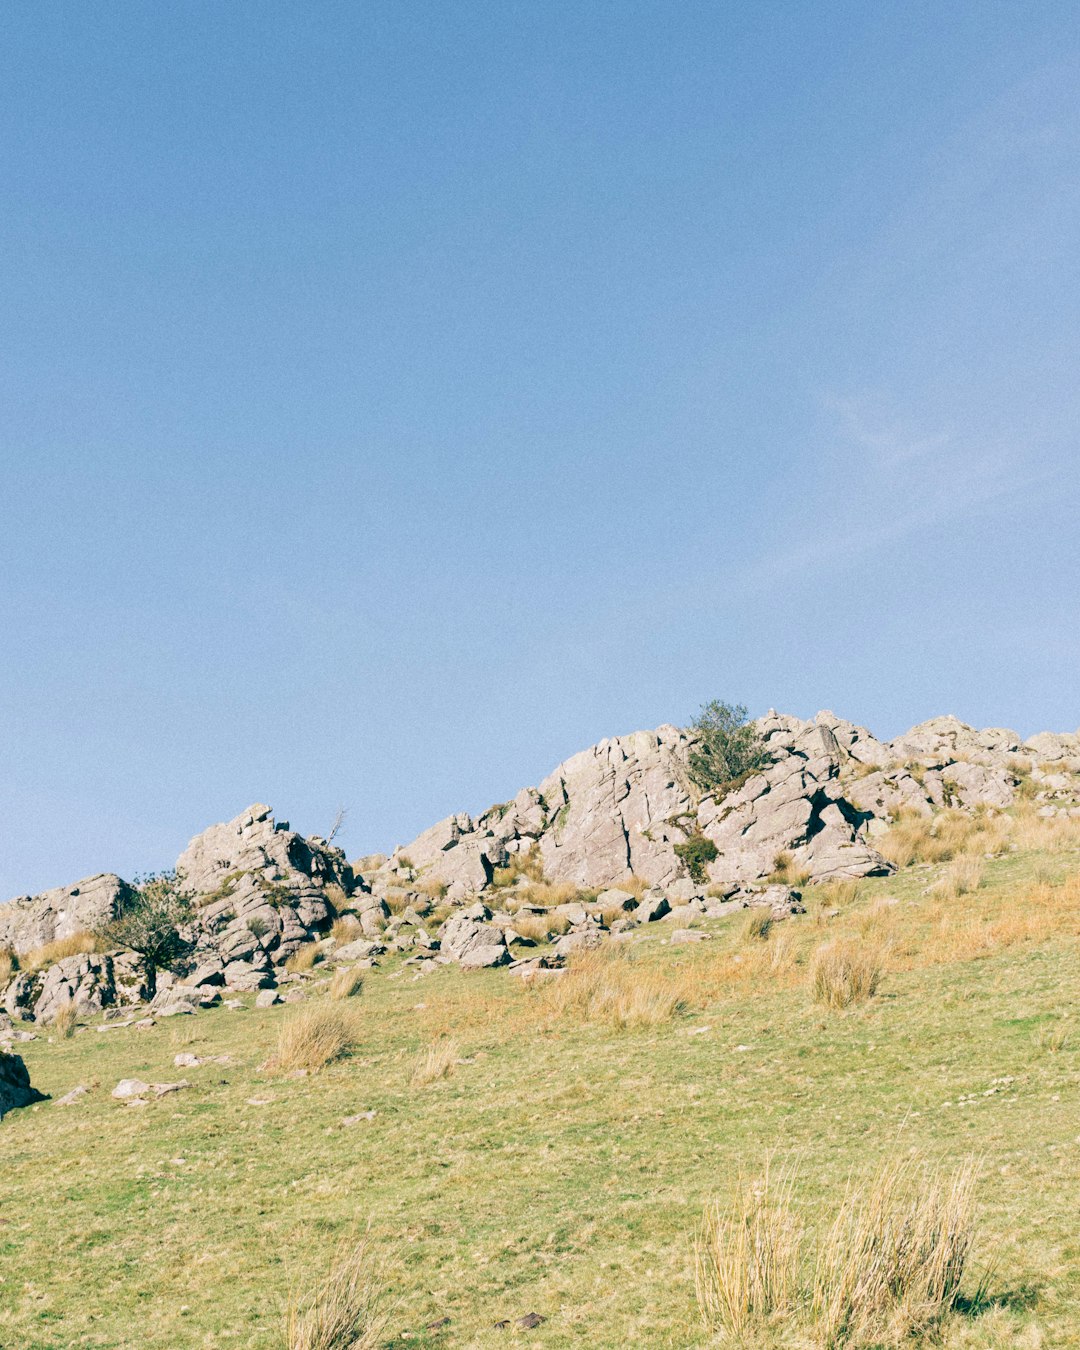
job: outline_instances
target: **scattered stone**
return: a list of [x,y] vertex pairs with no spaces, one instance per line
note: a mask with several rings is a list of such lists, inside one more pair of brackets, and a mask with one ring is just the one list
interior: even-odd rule
[[344,1118],[342,1122],[343,1126],[351,1126],[359,1123],[363,1121],[369,1121],[375,1118],[377,1111],[374,1109],[357,1113]]
[[179,1052],[174,1057],[174,1067],[198,1067],[205,1062],[195,1054],[188,1052]]
[[[283,1001],[281,996],[275,989],[264,989],[259,992],[255,999],[255,1007],[261,1009],[271,1007]],[[290,991],[290,993],[294,993],[298,991]]]
[[138,1079],[123,1079],[116,1085],[111,1094],[113,1098],[121,1100],[143,1095],[151,1090],[150,1084]]
[[671,933],[669,941],[671,945],[678,945],[702,942],[708,940],[708,934],[694,929],[678,929]]
[[61,1097],[55,1100],[54,1105],[65,1107],[73,1105],[87,1095],[90,1089],[85,1085],[80,1084]]

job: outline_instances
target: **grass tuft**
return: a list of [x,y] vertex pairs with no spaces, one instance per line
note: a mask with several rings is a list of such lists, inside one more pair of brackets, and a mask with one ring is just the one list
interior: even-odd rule
[[815,1001],[830,1009],[841,1009],[870,998],[877,990],[883,971],[881,948],[877,944],[852,938],[838,938],[824,944],[813,953],[810,965],[810,982]]
[[97,947],[97,940],[94,934],[87,931],[81,931],[44,945],[27,953],[19,958],[19,969],[29,973],[34,973],[53,965],[67,957],[94,952]]
[[300,946],[285,962],[285,972],[292,974],[303,973],[311,970],[319,958],[320,954],[317,943],[312,942]]
[[389,1311],[383,1274],[366,1241],[340,1247],[323,1277],[305,1293],[292,1296],[286,1316],[285,1343],[287,1350],[372,1350],[379,1344]]
[[449,1038],[442,1038],[420,1053],[413,1066],[409,1080],[412,1087],[422,1087],[449,1077],[453,1072],[460,1057],[460,1051],[457,1042]]
[[281,1027],[273,1067],[283,1072],[299,1071],[316,1072],[334,1061],[345,1057],[355,1046],[359,1038],[359,1025],[355,1012],[322,1002],[305,1005],[286,1019]]
[[360,994],[363,987],[363,971],[356,967],[343,967],[336,970],[330,980],[329,991],[330,998],[336,1000],[344,1000]]
[[77,1024],[77,1012],[74,1002],[69,999],[60,1004],[51,1022],[51,1028],[56,1035],[63,1039],[69,1039],[74,1035]]

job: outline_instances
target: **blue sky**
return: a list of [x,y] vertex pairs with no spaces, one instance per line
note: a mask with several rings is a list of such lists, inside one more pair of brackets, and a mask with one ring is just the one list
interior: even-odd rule
[[351,812],[342,839],[350,855],[394,845],[454,809],[483,809],[602,736],[688,718],[712,696],[809,715],[826,706],[889,736],[937,712],[1031,732],[1080,724],[1079,394],[1080,28],[1073,3],[512,3],[61,2],[0,13],[0,578],[0,897],[111,869],[126,875],[171,864],[191,834],[262,799],[306,832],[326,830],[340,803]]

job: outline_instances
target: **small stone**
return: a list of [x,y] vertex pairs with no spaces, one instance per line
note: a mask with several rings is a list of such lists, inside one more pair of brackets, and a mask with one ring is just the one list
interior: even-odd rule
[[174,1060],[174,1067],[198,1067],[204,1062],[197,1056],[189,1052],[182,1052],[175,1055]]
[[357,1113],[344,1118],[342,1122],[343,1126],[351,1126],[359,1123],[362,1121],[369,1121],[375,1118],[377,1111],[374,1109]]
[[283,1001],[280,994],[274,989],[264,989],[257,994],[255,1000],[255,1007],[260,1009],[271,1007]]
[[54,1105],[59,1106],[69,1106],[74,1104],[89,1093],[89,1088],[85,1085],[80,1084],[61,1097],[55,1100]]
[[122,1080],[116,1085],[111,1094],[113,1098],[122,1100],[142,1095],[150,1091],[150,1085],[142,1080],[132,1078]]

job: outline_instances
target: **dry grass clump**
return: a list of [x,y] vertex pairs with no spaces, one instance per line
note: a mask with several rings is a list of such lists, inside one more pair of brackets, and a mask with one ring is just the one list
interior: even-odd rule
[[733,1198],[727,1207],[714,1200],[707,1206],[695,1250],[695,1273],[698,1304],[707,1328],[744,1341],[751,1330],[793,1308],[797,1293],[801,1231],[791,1206],[793,1173],[790,1168],[774,1179],[768,1159],[760,1177],[748,1179],[740,1175]]
[[302,1070],[314,1073],[334,1061],[344,1057],[355,1047],[359,1038],[359,1023],[356,1012],[322,1002],[304,1005],[285,1020],[280,1031],[273,1067],[284,1072]]
[[562,904],[579,903],[591,903],[595,898],[595,892],[581,888],[570,882],[549,883],[545,882],[537,882],[521,888],[518,897],[519,904],[527,904],[551,908]]
[[286,1316],[285,1343],[288,1350],[373,1350],[380,1342],[389,1313],[383,1274],[366,1241],[341,1246],[324,1275],[308,1292],[291,1297]]
[[943,876],[933,889],[944,898],[954,900],[978,889],[983,879],[984,867],[981,857],[963,853],[950,862]]
[[0,949],[0,989],[4,989],[18,969],[18,960],[12,949]]
[[537,994],[545,1012],[553,1019],[570,1018],[579,1022],[600,1022],[620,1030],[659,1025],[670,1021],[687,1001],[683,981],[664,972],[647,970],[631,958],[626,948],[614,944],[575,954],[564,975],[541,986]]
[[749,909],[744,919],[741,931],[742,940],[746,942],[763,941],[767,940],[775,922],[771,910],[762,906]]
[[285,962],[285,972],[292,974],[303,973],[311,970],[318,960],[321,954],[317,943],[313,942],[301,945]]
[[67,957],[94,952],[97,946],[97,940],[94,934],[87,931],[81,931],[44,945],[20,957],[18,963],[21,970],[31,973],[44,969]]
[[444,899],[449,889],[448,883],[438,877],[424,877],[414,883],[413,889],[435,901]]
[[54,1033],[62,1039],[70,1039],[74,1035],[77,1024],[77,1012],[74,1002],[66,999],[58,1008],[52,1020],[51,1027]]
[[767,879],[769,884],[778,884],[799,887],[805,886],[810,881],[810,872],[804,868],[798,867],[792,854],[786,850],[776,855],[774,862],[774,869]]
[[497,888],[504,888],[515,885],[520,876],[537,883],[543,883],[543,864],[538,844],[533,843],[527,852],[512,855],[506,867],[494,869],[492,883]]
[[347,907],[348,898],[343,887],[337,883],[328,883],[324,888],[323,894],[333,913],[339,913]]
[[363,936],[363,930],[358,918],[352,914],[347,914],[335,919],[331,929],[331,935],[337,944],[343,946],[357,940]]
[[514,931],[522,936],[537,942],[546,940],[553,935],[561,935],[569,931],[570,923],[567,917],[549,912],[540,914],[518,912],[515,916],[513,926]]
[[410,903],[406,891],[399,889],[390,889],[385,894],[384,901],[390,913],[396,915],[401,915]]
[[841,1009],[870,998],[877,990],[883,971],[882,949],[874,942],[849,938],[836,938],[820,946],[813,954],[810,965],[810,983],[815,1001],[830,1009]]
[[813,1304],[825,1348],[887,1343],[930,1332],[953,1307],[973,1248],[976,1162],[968,1157],[952,1174],[931,1168],[917,1158],[887,1160],[874,1178],[851,1186],[820,1251],[815,1274]]
[[363,986],[363,971],[356,967],[341,967],[335,971],[330,981],[329,990],[330,999],[341,1000],[351,998],[361,993]]
[[421,1052],[414,1063],[410,1076],[410,1085],[414,1087],[423,1087],[451,1076],[460,1058],[460,1050],[457,1042],[450,1038],[442,1038],[434,1042]]
[[838,878],[837,879],[813,885],[806,890],[803,897],[808,910],[815,912],[832,909],[843,911],[848,909],[858,902],[864,889],[861,878]]

